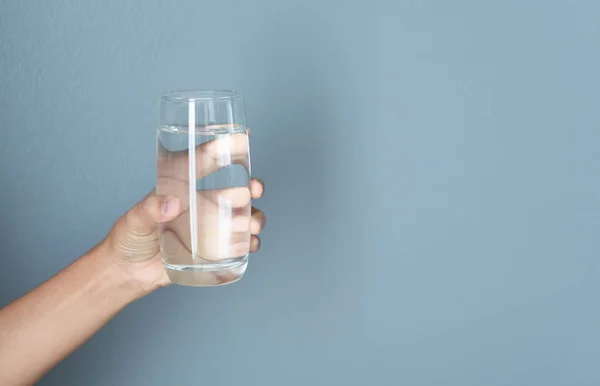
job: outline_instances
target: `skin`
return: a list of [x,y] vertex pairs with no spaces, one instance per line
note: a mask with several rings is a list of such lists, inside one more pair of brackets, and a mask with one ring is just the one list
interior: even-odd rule
[[[0,310],[0,385],[30,385],[41,379],[43,375],[87,340],[120,311],[129,304],[159,288],[171,284],[162,264],[158,231],[160,226],[177,236],[181,248],[189,251],[189,228],[188,188],[185,182],[187,175],[187,154],[176,154],[165,161],[158,158],[158,195],[154,190],[118,219],[105,239],[70,265],[42,284]],[[243,209],[250,206],[250,199],[259,199],[264,193],[264,184],[259,179],[252,179],[247,187],[198,193],[198,205],[204,212],[202,217],[210,218],[218,208],[215,198],[226,199],[232,206]],[[210,142],[197,147],[198,178],[204,176],[220,168],[247,158],[247,137],[226,142],[232,156],[215,163],[217,151],[222,155],[224,143]],[[265,225],[265,215],[255,208],[247,209],[248,216],[240,220],[228,239],[239,243],[240,235],[252,233],[245,246],[239,247],[249,252],[256,252],[261,244],[258,235]],[[205,226],[198,230],[199,252],[214,251],[214,231]],[[246,146],[237,146],[246,140]]]
[[[198,219],[196,238],[198,242],[196,254],[204,262],[208,263],[247,255],[258,240],[250,237],[250,231],[259,231],[260,221],[250,221],[252,212],[251,205],[252,194],[260,194],[261,184],[253,181],[249,186],[235,187],[226,189],[198,190],[194,187],[196,206],[196,213],[191,213],[189,205],[189,160],[187,151],[172,153],[159,146],[157,166],[157,193],[181,197],[183,205],[181,215],[163,226],[163,251],[166,256],[191,256],[192,245],[190,231],[190,217]],[[236,133],[210,142],[196,148],[196,179],[198,180],[224,167],[233,166],[248,169],[248,136],[243,133]],[[216,285],[237,279],[234,273],[221,274],[202,277],[202,285]],[[223,213],[230,213],[232,221],[222,222]],[[254,211],[254,218],[264,222],[264,217],[261,213]]]

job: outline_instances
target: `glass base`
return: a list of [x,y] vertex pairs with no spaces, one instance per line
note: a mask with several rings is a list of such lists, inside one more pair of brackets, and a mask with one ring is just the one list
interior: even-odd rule
[[233,283],[241,279],[246,270],[248,261],[248,255],[238,258],[230,259],[216,263],[206,263],[194,265],[175,265],[162,261],[170,281],[175,284],[186,286],[219,286]]

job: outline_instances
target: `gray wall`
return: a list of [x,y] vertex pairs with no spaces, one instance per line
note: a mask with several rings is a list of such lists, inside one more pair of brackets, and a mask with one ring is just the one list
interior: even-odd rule
[[235,88],[245,92],[253,137],[254,173],[267,181],[266,197],[259,204],[270,216],[261,252],[253,256],[245,279],[234,285],[209,290],[171,286],[132,305],[48,375],[41,385],[591,385],[600,383],[600,258],[600,52],[599,1],[370,1],[357,3],[313,0],[149,1],[0,1],[0,168],[2,182],[0,304],[6,304],[71,262],[103,237],[115,219],[153,186],[157,96],[165,90],[177,88]]

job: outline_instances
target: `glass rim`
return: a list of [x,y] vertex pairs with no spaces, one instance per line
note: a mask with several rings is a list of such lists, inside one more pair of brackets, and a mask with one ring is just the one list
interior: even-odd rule
[[243,97],[241,93],[235,90],[229,89],[192,89],[188,90],[173,90],[165,92],[161,96],[161,100],[171,102],[192,102],[197,101],[220,100],[231,100]]

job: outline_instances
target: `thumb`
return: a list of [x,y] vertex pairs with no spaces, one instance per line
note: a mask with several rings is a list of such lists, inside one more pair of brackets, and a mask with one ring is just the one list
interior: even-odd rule
[[180,198],[170,196],[162,196],[151,194],[145,198],[130,209],[126,216],[126,223],[130,231],[143,235],[147,235],[153,232],[159,223],[167,222],[175,218],[180,214],[182,206]]

